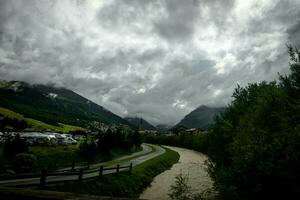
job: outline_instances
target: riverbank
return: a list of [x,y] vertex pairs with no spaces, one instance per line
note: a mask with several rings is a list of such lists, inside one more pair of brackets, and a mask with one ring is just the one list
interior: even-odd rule
[[101,195],[125,197],[137,197],[152,181],[154,177],[166,170],[172,167],[172,165],[178,162],[179,158],[179,154],[171,149],[165,148],[165,152],[160,155],[134,167],[132,172],[122,172],[122,173],[106,175],[101,177],[98,177],[92,180],[87,181],[80,183],[69,183],[59,184],[53,187],[45,188],[58,191],[75,191],[78,193],[84,194]]
[[141,199],[156,200],[166,200],[170,198],[168,196],[171,185],[175,183],[175,177],[181,173],[188,176],[188,184],[191,188],[192,193],[201,193],[206,191],[212,188],[213,182],[206,171],[206,167],[205,163],[207,159],[207,156],[201,153],[192,150],[176,147],[167,147],[170,149],[177,152],[180,156],[179,162],[173,165],[171,169],[164,172],[155,177],[152,182],[150,187],[143,191],[143,192],[140,196]]

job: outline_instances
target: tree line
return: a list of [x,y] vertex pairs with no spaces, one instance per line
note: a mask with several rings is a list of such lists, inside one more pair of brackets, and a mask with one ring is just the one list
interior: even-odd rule
[[165,145],[181,147],[191,149],[205,153],[207,153],[208,145],[208,136],[206,133],[190,134],[183,130],[181,130],[177,135],[173,135],[159,134],[161,133],[156,134],[150,133],[146,133],[142,135],[142,139],[144,142]]
[[138,131],[137,130],[117,128],[117,130],[113,130],[110,128],[105,131],[101,131],[99,130],[97,134],[94,136],[87,136],[84,140],[80,142],[79,149],[80,153],[87,157],[87,158],[92,159],[99,153],[106,156],[110,156],[111,150],[115,148],[119,148],[124,150],[128,150],[132,149],[134,150],[140,147],[141,143],[141,137]]

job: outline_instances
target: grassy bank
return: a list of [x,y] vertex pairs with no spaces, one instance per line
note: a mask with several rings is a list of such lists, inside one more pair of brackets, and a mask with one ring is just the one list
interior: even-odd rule
[[0,187],[0,192],[1,200],[21,200],[19,199],[26,200],[64,200],[68,199],[85,200],[127,200],[124,198],[121,199],[117,198],[112,198],[101,196],[97,196],[81,194],[64,192],[50,191],[44,191],[25,188],[18,188],[4,187]]
[[166,148],[166,152],[163,154],[144,163],[133,168],[133,172],[124,172],[117,174],[112,174],[101,177],[88,181],[80,183],[66,183],[57,185],[54,187],[49,187],[46,189],[61,191],[65,191],[76,192],[85,194],[102,195],[116,196],[127,197],[137,197],[151,182],[153,178],[164,171],[168,169],[174,164],[178,162],[179,158],[179,154],[176,152]]
[[[38,172],[42,169],[46,169],[50,170],[50,168],[53,170],[66,167],[71,167],[73,159],[75,161],[75,165],[87,165],[87,161],[88,161],[86,157],[79,153],[78,149],[78,145],[69,145],[65,146],[53,146],[55,147],[47,146],[37,146],[29,147],[28,153],[35,155],[37,159],[36,167],[33,171]],[[89,160],[90,164],[101,162],[116,158],[122,156],[129,155],[132,153],[142,150],[141,148],[132,149],[130,150],[126,150],[119,148],[115,148],[110,151],[110,156],[99,154],[95,156],[92,160]],[[14,165],[14,157],[6,157],[3,152],[3,145],[0,145],[0,166],[3,166],[5,164]],[[112,165],[115,162],[111,161]]]

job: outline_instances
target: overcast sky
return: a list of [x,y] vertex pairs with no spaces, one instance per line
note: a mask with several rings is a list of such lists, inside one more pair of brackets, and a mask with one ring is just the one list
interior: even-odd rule
[[142,117],[154,124],[174,124],[199,105],[223,106],[230,102],[232,91],[238,84],[245,85],[250,82],[276,79],[279,73],[288,73],[288,57],[286,53],[286,43],[300,44],[300,0],[294,0],[160,0],[104,0],[100,1],[68,0],[28,1],[0,0],[0,78],[7,80],[20,80],[32,83],[51,83],[71,89],[121,116],[137,116]]

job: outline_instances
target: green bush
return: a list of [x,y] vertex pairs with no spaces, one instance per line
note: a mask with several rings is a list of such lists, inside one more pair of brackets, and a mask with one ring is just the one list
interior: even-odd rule
[[26,152],[28,149],[28,147],[24,138],[23,140],[18,133],[15,137],[8,138],[4,145],[4,150],[3,150],[5,155],[9,157],[16,155],[16,154]]
[[37,157],[32,154],[22,153],[15,155],[15,160],[14,164],[16,172],[21,173],[25,173],[32,172],[32,170],[36,167],[37,161]]
[[98,151],[97,146],[94,140],[92,139],[85,139],[84,141],[80,143],[79,148],[79,152],[88,159],[92,159],[96,156]]
[[233,100],[223,114],[217,118],[215,123],[209,135],[209,146],[208,153],[210,158],[209,171],[215,182],[215,185],[224,199],[259,199],[263,198],[268,199],[283,199],[291,195],[299,199],[300,195],[300,123],[300,64],[299,60],[300,52],[298,47],[296,49],[289,47],[291,58],[291,72],[290,76],[280,77],[280,83],[272,82],[268,83],[266,82],[251,84],[244,88],[238,86],[233,95]]
[[175,183],[172,185],[171,186],[170,193],[168,194],[171,199],[174,200],[192,200],[193,198],[190,190],[190,186],[188,186],[188,176],[181,173],[179,175],[175,177]]

